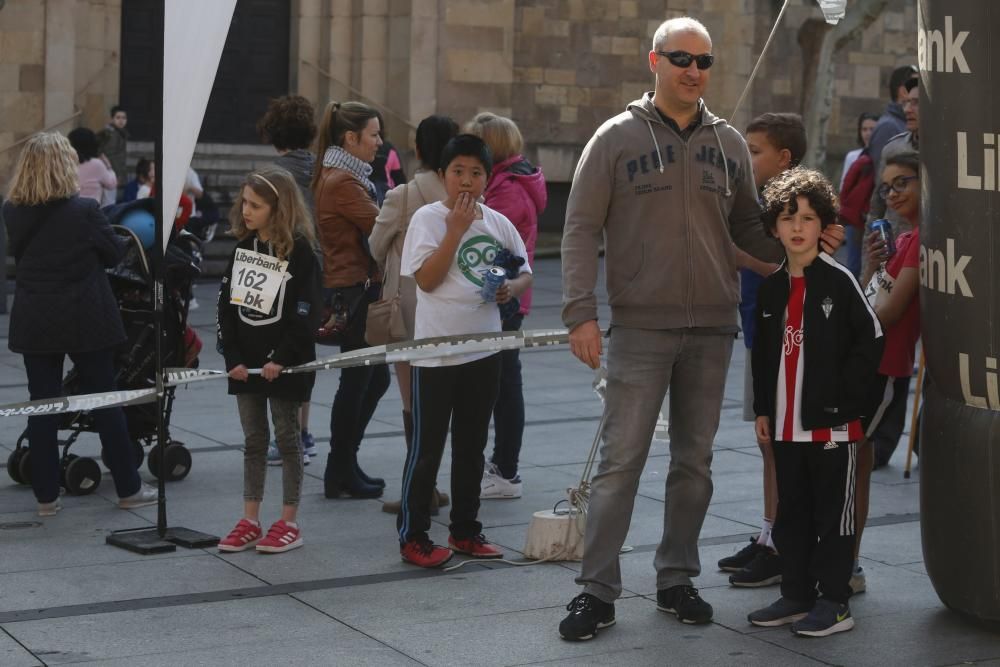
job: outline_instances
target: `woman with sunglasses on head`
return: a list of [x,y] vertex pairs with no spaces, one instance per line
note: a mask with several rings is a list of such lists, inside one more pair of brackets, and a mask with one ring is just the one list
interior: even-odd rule
[[[371,164],[382,141],[377,113],[373,108],[358,102],[329,102],[320,123],[317,161],[313,177],[316,217],[323,254],[323,285],[325,303],[346,312],[346,326],[340,340],[340,351],[347,352],[366,347],[364,332],[369,304],[379,297],[381,275],[367,243],[379,212]],[[324,474],[324,489],[326,498],[376,498],[381,496],[385,485],[384,479],[368,477],[358,465],[357,452],[378,403],[390,385],[390,374],[385,364],[342,369],[331,412],[331,451]]]
[[[872,232],[865,240],[868,265],[861,284],[867,286],[866,293],[885,329],[885,346],[879,370],[879,382],[871,404],[877,406],[863,423],[866,438],[858,445],[857,486],[857,551],[868,512],[870,482],[872,469],[886,465],[894,450],[904,427],[910,379],[914,365],[916,343],[920,334],[919,288],[920,210],[919,159],[916,152],[908,151],[888,157],[877,189],[878,195],[913,229],[895,238],[894,251],[886,246],[878,231]],[[865,585],[864,575],[856,559],[852,587],[855,593],[863,592]]]

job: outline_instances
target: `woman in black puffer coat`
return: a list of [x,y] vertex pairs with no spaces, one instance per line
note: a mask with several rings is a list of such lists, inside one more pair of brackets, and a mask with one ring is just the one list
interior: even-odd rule
[[[105,269],[118,263],[125,249],[94,201],[78,196],[76,154],[66,138],[57,133],[39,133],[27,141],[19,158],[3,214],[7,227],[10,251],[16,262],[15,294],[10,318],[9,349],[23,355],[31,400],[61,396],[64,358],[67,354],[75,365],[83,394],[114,390],[114,349],[127,339]],[[156,503],[156,490],[141,482],[121,407],[94,410],[93,417],[110,464],[121,507],[128,509]],[[29,459],[32,482],[40,516],[51,516],[59,510],[59,457],[57,435],[60,415],[42,415],[28,418]]]

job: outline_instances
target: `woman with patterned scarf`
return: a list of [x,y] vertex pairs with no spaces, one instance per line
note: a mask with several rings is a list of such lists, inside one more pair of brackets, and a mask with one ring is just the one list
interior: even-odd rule
[[[370,179],[372,161],[381,142],[379,121],[375,110],[359,102],[331,103],[326,107],[321,125],[313,183],[317,224],[323,253],[323,285],[325,302],[347,310],[347,327],[341,339],[340,350],[345,352],[365,347],[364,330],[368,305],[378,298],[380,276],[367,242],[379,211],[375,197],[375,187]],[[341,369],[339,386],[333,403],[331,417],[331,451],[324,474],[324,489],[326,498],[374,498],[383,495],[384,480],[367,476],[358,465],[357,454],[367,426],[379,401],[391,383],[387,366],[377,365]]]

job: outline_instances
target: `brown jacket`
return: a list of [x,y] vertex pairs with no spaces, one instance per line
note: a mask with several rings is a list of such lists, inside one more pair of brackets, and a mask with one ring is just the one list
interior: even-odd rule
[[315,190],[316,217],[323,254],[323,286],[327,288],[352,286],[367,281],[370,271],[378,272],[364,242],[374,227],[379,208],[366,189],[350,172],[337,168],[324,167]]

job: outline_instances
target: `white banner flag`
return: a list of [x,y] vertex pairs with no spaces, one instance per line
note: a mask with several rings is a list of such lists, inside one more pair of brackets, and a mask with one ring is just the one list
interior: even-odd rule
[[163,158],[162,173],[157,173],[157,186],[163,194],[163,247],[166,248],[207,105],[235,8],[236,0],[166,0],[164,12],[163,131]]

